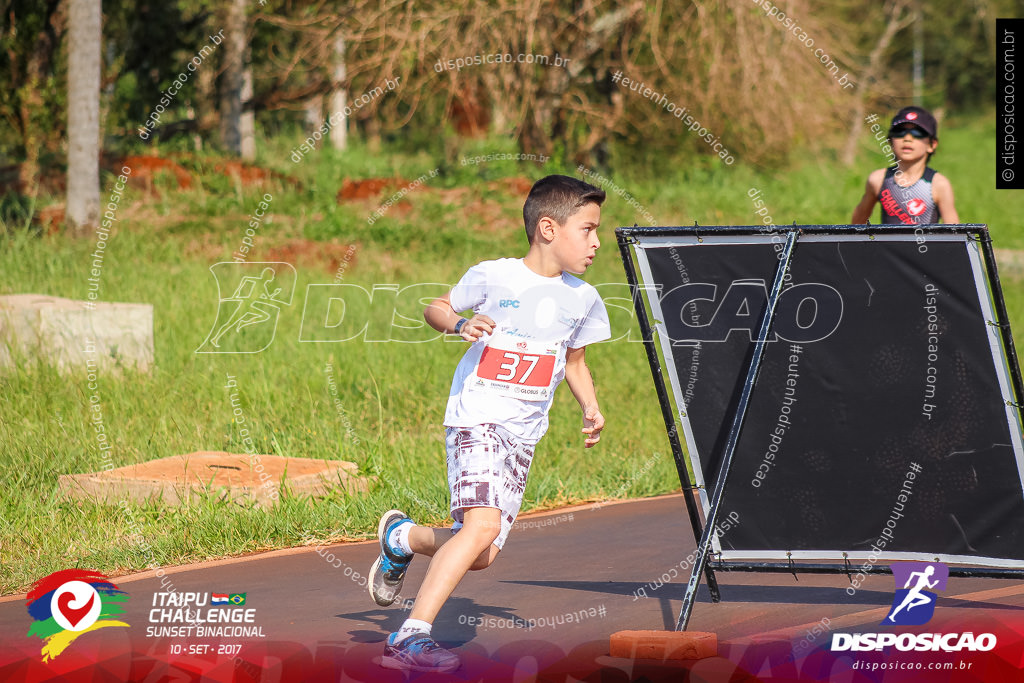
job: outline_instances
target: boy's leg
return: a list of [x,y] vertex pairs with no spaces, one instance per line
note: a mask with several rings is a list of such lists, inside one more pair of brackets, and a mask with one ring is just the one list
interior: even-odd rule
[[499,425],[486,424],[466,429],[449,427],[446,433],[447,462],[452,514],[458,533],[453,536],[439,530],[411,526],[402,538],[409,551],[434,555],[409,617],[400,629],[388,637],[382,665],[389,668],[426,671],[452,671],[458,664],[458,658],[434,642],[430,635],[437,613],[468,570],[485,568],[491,564],[503,545],[520,507],[533,450],[533,444],[521,442]]
[[468,570],[488,568],[502,548],[519,510],[533,456],[534,444],[521,442],[501,426],[489,424],[466,430],[449,429],[447,435],[449,485],[452,497],[452,515],[459,532],[446,539],[436,530],[413,527],[408,539],[412,550],[433,556],[409,617],[412,622],[431,624],[444,603]]
[[428,556],[432,556],[449,540],[454,536],[451,528],[440,528],[421,526],[416,525],[410,529],[408,538],[410,547],[415,554]]
[[435,552],[408,618],[432,623],[441,607],[469,569],[484,559],[488,566],[499,550],[493,543],[500,531],[501,512],[498,508],[478,507],[465,510],[462,529],[450,538]]
[[[390,510],[382,516],[378,528],[378,536],[382,551],[371,567],[368,588],[371,596],[379,606],[389,606],[395,601],[404,582],[405,575],[415,554],[433,555],[452,537],[453,529],[439,529],[418,526],[401,510]],[[482,569],[490,565],[499,548],[490,548],[484,550],[471,565],[469,569]]]
[[[481,507],[464,510],[463,525],[458,534],[442,539],[431,533],[418,534],[424,550],[433,551],[433,557],[409,617],[399,631],[388,636],[381,664],[386,668],[421,671],[450,672],[459,667],[458,657],[437,644],[430,635],[432,624],[440,608],[470,567],[483,558],[490,563],[499,550],[493,543],[499,534],[501,523],[501,509]],[[410,543],[414,548],[419,544],[413,541],[412,529],[410,533]],[[420,528],[425,532],[434,530]]]
[[[416,554],[433,557],[439,549],[454,537],[455,533],[451,528],[435,528],[415,525],[410,529],[408,538],[411,550]],[[478,556],[469,569],[474,570],[484,569],[491,564],[499,551],[496,547],[490,546]]]

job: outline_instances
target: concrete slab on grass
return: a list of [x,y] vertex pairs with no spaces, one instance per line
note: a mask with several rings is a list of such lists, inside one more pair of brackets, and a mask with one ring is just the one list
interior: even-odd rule
[[74,498],[112,501],[126,499],[141,502],[158,497],[171,504],[179,504],[204,491],[215,492],[228,499],[245,502],[254,501],[263,506],[272,506],[279,497],[282,480],[292,494],[322,496],[340,486],[350,493],[365,492],[368,485],[367,479],[357,475],[357,465],[351,462],[257,454],[253,455],[203,451],[163,458],[143,463],[92,473],[63,475],[59,477],[59,491]]
[[109,371],[127,367],[148,371],[154,360],[153,321],[153,308],[152,304],[81,301],[40,294],[0,295],[0,368],[13,366],[16,356],[52,364],[63,372],[77,367]]

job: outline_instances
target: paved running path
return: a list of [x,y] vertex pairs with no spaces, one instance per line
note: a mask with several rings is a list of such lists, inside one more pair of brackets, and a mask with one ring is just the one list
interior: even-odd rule
[[[30,624],[23,595],[0,599],[0,681],[192,681],[463,681],[800,680],[867,681],[886,680],[1019,680],[1024,646],[1024,584],[998,579],[952,579],[939,599],[934,619],[923,627],[904,627],[904,631],[996,633],[998,649],[987,653],[834,653],[827,651],[832,632],[876,632],[894,595],[891,575],[871,576],[851,598],[846,576],[718,573],[724,602],[712,604],[703,586],[689,629],[718,633],[720,657],[694,662],[633,661],[608,657],[608,635],[623,629],[674,629],[689,571],[683,571],[659,588],[659,580],[695,548],[681,495],[597,506],[589,505],[521,518],[495,566],[466,577],[435,623],[434,638],[460,655],[464,665],[456,674],[407,676],[378,667],[385,637],[400,625],[408,612],[399,605],[382,609],[372,603],[363,579],[378,550],[374,542],[288,550],[225,561],[168,569],[162,579],[151,572],[113,580],[130,595],[123,618],[130,628],[108,628],[85,634],[49,664],[40,664],[40,640],[25,636]],[[161,637],[149,628],[159,628],[159,593],[247,593],[246,604],[226,611],[250,609],[256,637]],[[892,662],[902,659],[970,666],[969,671],[859,673],[851,665]],[[428,562],[419,557],[409,570],[404,598],[414,597]]]

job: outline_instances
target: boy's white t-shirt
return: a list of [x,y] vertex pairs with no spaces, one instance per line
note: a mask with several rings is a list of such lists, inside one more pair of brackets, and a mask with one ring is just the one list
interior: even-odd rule
[[536,443],[548,428],[548,413],[556,387],[564,377],[566,349],[582,347],[611,338],[607,310],[596,289],[591,285],[567,272],[553,278],[542,276],[529,269],[521,259],[506,258],[482,262],[469,269],[450,293],[451,306],[457,311],[473,310],[475,314],[488,316],[495,321],[495,330],[471,345],[456,367],[443,423],[449,427],[467,427],[488,423],[498,423],[520,439]]

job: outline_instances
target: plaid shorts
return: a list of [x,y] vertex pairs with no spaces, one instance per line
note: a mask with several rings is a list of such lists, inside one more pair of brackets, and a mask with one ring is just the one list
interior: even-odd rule
[[464,508],[481,507],[493,507],[501,510],[501,530],[493,544],[501,549],[519,512],[536,444],[522,441],[500,425],[484,424],[467,428],[451,427],[446,428],[447,472],[451,496],[450,511],[454,522],[453,533],[463,526]]

